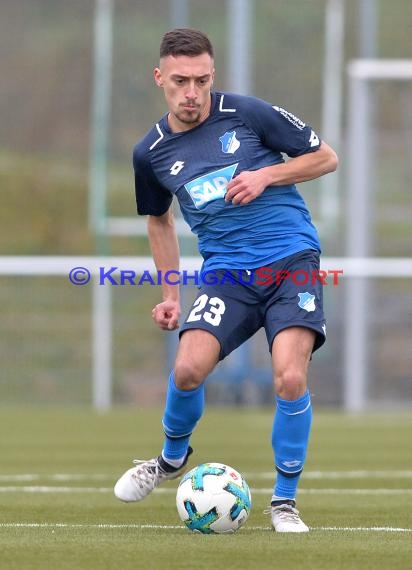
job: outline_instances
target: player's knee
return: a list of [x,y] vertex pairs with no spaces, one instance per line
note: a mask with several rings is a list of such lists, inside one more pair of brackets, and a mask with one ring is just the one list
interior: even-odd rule
[[307,380],[306,375],[303,371],[291,369],[287,369],[276,374],[275,383],[276,395],[283,399],[291,401],[300,398],[305,392],[307,388]]
[[174,374],[175,383],[176,387],[181,390],[187,390],[187,391],[196,389],[204,380],[204,376],[200,367],[193,362],[185,358],[186,359],[177,359],[175,365],[174,369],[175,375]]

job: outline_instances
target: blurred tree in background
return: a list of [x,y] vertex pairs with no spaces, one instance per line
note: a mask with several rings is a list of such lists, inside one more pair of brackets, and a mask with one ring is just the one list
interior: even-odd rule
[[[12,254],[71,253],[88,253],[94,249],[87,223],[91,100],[93,73],[93,36],[94,0],[2,0],[0,8],[0,180],[2,192],[0,247],[3,252]],[[110,212],[116,215],[134,215],[135,210],[130,162],[131,151],[135,142],[165,111],[163,99],[153,86],[152,71],[157,62],[159,42],[162,35],[171,25],[170,0],[114,0],[113,73],[110,130],[109,202]],[[252,94],[286,107],[309,122],[321,133],[325,0],[254,0],[252,28]],[[412,19],[412,5],[409,0],[377,1],[378,21],[378,57],[410,57],[409,23]],[[228,34],[226,3],[221,0],[189,0],[189,25],[203,29],[209,34],[216,47],[217,89],[226,89]],[[393,104],[391,87],[387,86],[380,91],[381,109],[379,120],[389,133],[410,126],[410,112],[397,111]],[[357,55],[359,42],[359,0],[346,0],[345,5],[345,62]],[[146,247],[126,238],[111,238],[112,251],[125,254],[142,252]],[[404,100],[410,94],[409,87],[404,88]]]

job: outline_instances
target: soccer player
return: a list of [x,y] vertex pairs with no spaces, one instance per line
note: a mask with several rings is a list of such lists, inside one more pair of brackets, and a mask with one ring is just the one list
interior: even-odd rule
[[[337,169],[337,156],[312,128],[287,110],[257,98],[212,90],[215,72],[213,47],[205,34],[195,29],[173,29],[164,35],[161,45],[159,66],[154,71],[155,84],[163,90],[168,111],[134,148],[133,159],[138,214],[148,216],[148,234],[152,253],[157,269],[163,273],[179,269],[179,250],[171,207],[173,196],[177,198],[184,218],[198,239],[198,247],[203,259],[202,274],[206,277],[180,331],[180,339],[174,366],[169,377],[163,418],[164,442],[160,455],[147,461],[135,460],[136,466],[126,471],[115,484],[115,495],[124,502],[140,501],[162,482],[182,475],[192,450],[188,442],[204,411],[204,380],[220,361],[264,326],[272,361],[276,410],[271,435],[276,473],[270,510],[272,527],[279,532],[305,532],[309,529],[301,519],[295,503],[299,478],[304,466],[310,431],[312,412],[310,395],[307,385],[307,372],[312,353],[324,343],[326,330],[322,304],[322,285],[318,279],[305,279],[302,285],[298,276],[313,275],[319,268],[320,243],[306,205],[295,185],[319,177]],[[179,287],[163,282],[162,287],[163,300],[151,311],[154,321],[163,331],[179,328]]]

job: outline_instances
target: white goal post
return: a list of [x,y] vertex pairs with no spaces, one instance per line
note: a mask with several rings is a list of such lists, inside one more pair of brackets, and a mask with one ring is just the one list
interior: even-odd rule
[[[348,170],[346,224],[346,254],[349,258],[358,257],[366,263],[372,254],[370,244],[371,211],[373,178],[373,170],[371,163],[373,152],[373,139],[370,122],[371,99],[369,90],[375,80],[398,81],[412,80],[412,60],[396,59],[355,59],[348,63],[349,94],[348,105],[349,133],[348,142]],[[369,380],[368,349],[368,306],[367,275],[351,275],[347,287],[345,318],[344,353],[345,370],[344,377],[344,396],[345,408],[351,411],[359,411],[365,408]]]

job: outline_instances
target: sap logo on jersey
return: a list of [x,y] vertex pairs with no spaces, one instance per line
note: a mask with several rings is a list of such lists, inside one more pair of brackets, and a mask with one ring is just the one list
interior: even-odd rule
[[225,196],[227,185],[233,177],[233,176],[239,163],[237,163],[209,173],[208,173],[185,184],[185,188],[193,201],[196,208],[199,209],[203,209],[210,202]]

